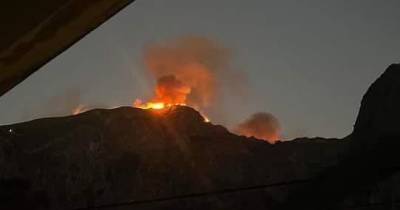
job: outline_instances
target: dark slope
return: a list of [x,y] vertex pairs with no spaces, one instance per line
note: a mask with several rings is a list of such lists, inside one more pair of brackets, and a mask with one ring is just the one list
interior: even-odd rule
[[[353,133],[347,138],[350,143],[349,151],[343,159],[336,165],[324,171],[309,183],[292,193],[285,204],[283,209],[340,209],[340,201],[350,197],[356,197],[364,194],[364,208],[377,209],[396,209],[400,207],[397,202],[400,197],[400,177],[398,174],[400,167],[400,155],[399,151],[400,147],[400,115],[400,64],[392,64],[386,70],[370,87],[362,100],[360,110],[355,124]],[[371,187],[376,187],[377,183],[381,183],[381,200],[374,198],[371,191]],[[360,206],[352,201],[348,206]]]
[[71,208],[119,203],[135,200],[151,199],[226,189],[307,179],[324,168],[336,163],[345,145],[343,141],[332,141],[320,139],[310,140],[306,139],[272,145],[265,142],[238,136],[231,134],[223,127],[204,122],[202,117],[193,109],[186,107],[174,107],[167,114],[161,115],[152,111],[126,107],[109,110],[93,110],[77,116],[37,120],[25,123],[1,127],[0,148],[2,171],[1,176],[4,180],[15,179],[26,184],[27,196],[39,194],[42,200],[46,200],[46,206]]
[[[400,64],[391,64],[386,70],[369,88],[362,100],[359,114],[356,121],[353,134],[355,139],[358,139],[358,143],[363,146],[376,144],[375,140],[388,135],[399,135],[400,131],[399,127],[400,123]],[[366,138],[371,139],[367,143]]]
[[[370,92],[383,86],[395,86],[397,79],[384,79],[388,77],[400,79],[398,75],[393,76],[393,68],[399,68],[394,64],[371,87],[364,97],[353,135],[345,139],[298,139],[273,145],[254,139],[237,136],[228,132],[224,127],[204,122],[199,113],[188,107],[176,106],[163,115],[152,111],[126,107],[109,110],[102,109],[94,110],[75,116],[34,120],[35,121],[0,127],[0,206],[6,209],[71,209],[103,206],[112,209],[271,209],[292,208],[297,205],[297,209],[320,208],[321,204],[338,209],[356,209],[361,206],[366,206],[368,210],[372,204],[393,203],[393,189],[400,189],[398,184],[389,184],[395,188],[387,187],[387,179],[396,182],[393,167],[397,159],[395,145],[388,141],[370,141],[374,135],[365,140],[369,142],[384,142],[378,146],[364,147],[364,141],[361,137],[369,137],[370,127],[364,127],[377,119],[383,119],[381,111],[371,106],[377,99],[391,104],[393,99],[382,99],[386,97],[398,98],[400,92],[395,89],[387,96]],[[380,173],[380,166],[391,169],[386,173]],[[392,124],[392,131],[396,131],[398,124]],[[390,112],[397,111],[384,108],[391,118]],[[396,139],[395,132],[390,132],[392,139]],[[389,105],[379,105],[383,107],[392,107]],[[381,125],[372,123],[375,127]]]

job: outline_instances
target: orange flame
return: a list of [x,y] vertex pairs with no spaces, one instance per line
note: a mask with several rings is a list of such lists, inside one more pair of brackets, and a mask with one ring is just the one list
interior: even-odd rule
[[185,37],[163,43],[155,43],[149,46],[145,49],[144,62],[146,69],[153,78],[157,80],[154,90],[154,95],[145,103],[138,99],[134,101],[133,106],[138,108],[160,110],[176,105],[188,105],[199,111],[206,122],[210,120],[202,113],[198,110],[203,110],[207,108],[215,98],[216,93],[217,73],[225,70],[227,66],[227,50],[216,43],[206,38],[205,37]]
[[134,107],[145,109],[163,109],[167,107],[170,107],[174,105],[186,105],[186,97],[191,92],[191,88],[185,85],[180,81],[176,79],[175,75],[168,75],[158,79],[157,84],[155,88],[154,95],[153,99],[146,103],[143,103],[141,99],[136,99],[133,104]]
[[84,105],[80,104],[72,110],[72,114],[75,115],[77,115],[83,112],[87,111],[87,109]]
[[[154,96],[150,101],[145,103],[141,100],[137,99],[133,102],[133,106],[137,108],[159,110],[164,110],[165,108],[169,108],[176,105],[187,106],[186,102],[188,97],[192,90],[191,86],[187,85],[180,80],[176,78],[176,76],[172,74],[168,74],[170,75],[163,76],[158,79],[156,86],[154,90]],[[205,115],[200,112],[203,117],[205,122],[209,122],[209,119]]]
[[155,103],[151,102],[143,103],[142,100],[138,99],[136,99],[133,104],[133,107],[145,109],[164,109],[166,107],[164,103],[162,102],[157,102]]
[[[143,103],[142,100],[138,99],[136,99],[133,103],[133,107],[137,108],[146,109],[150,109],[158,111],[162,111],[168,108],[170,108],[173,106],[188,106],[184,103],[179,103],[171,104],[173,103],[155,102],[151,102]],[[199,111],[200,115],[204,118],[204,122],[210,122],[209,118],[203,113]],[[198,111],[197,108],[196,110]],[[162,113],[164,112],[160,112]]]

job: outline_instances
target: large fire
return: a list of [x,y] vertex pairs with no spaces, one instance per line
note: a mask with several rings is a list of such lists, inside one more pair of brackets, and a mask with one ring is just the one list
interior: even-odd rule
[[158,79],[154,92],[154,97],[148,103],[143,103],[141,99],[136,99],[133,104],[134,107],[146,109],[162,109],[176,105],[186,105],[186,100],[187,96],[191,91],[191,87],[184,84],[180,81],[173,75],[168,75],[162,77]]
[[[153,98],[148,102],[144,102],[140,99],[136,99],[133,103],[133,107],[144,109],[150,109],[162,111],[173,106],[179,105],[182,106],[187,106],[187,96],[192,92],[192,87],[183,83],[183,82],[177,79],[175,75],[167,75],[159,78],[156,85]],[[208,116],[207,118],[204,113],[197,109],[204,118],[205,122],[209,122]],[[194,105],[193,107],[199,107]]]
[[[176,104],[171,103],[159,102],[151,102],[143,103],[142,100],[138,99],[136,99],[133,104],[133,107],[138,108],[145,109],[149,109],[156,110],[162,113],[170,108],[174,106],[187,106],[186,104],[182,103],[174,103]],[[200,115],[203,117],[205,122],[210,122],[209,118],[203,113],[199,111]]]
[[182,105],[189,106],[200,112],[205,119],[205,121],[209,121],[203,112],[210,104],[215,97],[216,81],[217,77],[215,73],[222,70],[225,66],[225,49],[221,48],[218,44],[208,39],[200,37],[188,37],[165,43],[156,43],[147,47],[144,56],[144,60],[146,71],[152,80],[157,80],[153,91],[153,95],[147,102],[137,99],[133,102],[133,106],[138,108],[160,110],[166,109],[175,105]]
[[[140,99],[135,99],[132,104],[133,107],[144,109],[148,109],[160,114],[167,112],[172,107],[177,105],[184,106],[189,106],[197,110],[203,117],[206,122],[210,121],[203,112],[207,111],[214,114],[220,111],[215,108],[224,103],[214,103],[223,101],[224,95],[219,92],[221,90],[230,90],[234,95],[242,92],[240,88],[244,83],[244,77],[232,71],[229,64],[229,51],[215,42],[203,37],[183,37],[183,38],[175,40],[147,45],[144,52],[144,62],[145,70],[151,82],[156,81],[152,95],[144,101]],[[278,121],[272,114],[266,113],[256,113],[247,120],[232,129],[234,133],[250,137],[252,136],[273,143],[280,139],[281,133],[281,129]],[[73,114],[78,114],[87,109],[82,106],[78,106],[73,112]],[[211,104],[218,106],[210,107]],[[224,85],[225,89],[220,88]]]
[[[140,99],[136,99],[133,103],[133,107],[144,109],[148,109],[159,110],[158,112],[162,112],[173,106],[179,105],[180,106],[187,106],[187,97],[191,92],[192,88],[188,85],[185,84],[176,78],[175,75],[166,75],[168,76],[163,76],[158,79],[154,92],[153,98],[148,102],[144,102]],[[208,117],[197,109],[207,123],[209,121]]]
[[172,104],[166,104],[163,102],[151,102],[143,103],[142,100],[138,99],[136,99],[133,104],[133,107],[145,109],[156,109],[156,110],[160,109],[164,109],[164,108],[172,106]]

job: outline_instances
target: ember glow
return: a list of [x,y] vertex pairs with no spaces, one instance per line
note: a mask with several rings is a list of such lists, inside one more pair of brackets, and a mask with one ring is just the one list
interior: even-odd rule
[[133,107],[145,109],[164,109],[165,107],[172,106],[169,104],[166,105],[166,104],[162,102],[151,102],[143,103],[140,99],[136,99],[133,104]]
[[83,112],[87,111],[87,108],[83,105],[81,104],[79,105],[75,108],[72,110],[72,114],[75,115],[77,115]]
[[[146,109],[150,109],[158,111],[159,113],[163,113],[168,109],[174,106],[187,106],[187,105],[183,103],[171,104],[173,103],[155,102],[151,102],[143,103],[140,99],[136,99],[133,104],[133,107],[137,108]],[[209,118],[204,114],[198,110],[197,110],[204,119],[205,122],[210,122]]]

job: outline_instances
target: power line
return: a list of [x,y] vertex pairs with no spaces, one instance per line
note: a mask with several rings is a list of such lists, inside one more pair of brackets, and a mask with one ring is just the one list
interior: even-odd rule
[[185,194],[183,195],[164,197],[152,199],[147,199],[135,201],[124,202],[113,204],[94,206],[75,209],[78,210],[99,209],[103,209],[116,207],[125,206],[144,204],[149,204],[153,203],[184,199],[210,196],[226,194],[238,192],[249,191],[267,188],[283,186],[289,185],[302,184],[306,183],[310,181],[309,179],[301,179],[299,180],[295,180],[283,182],[269,184],[238,188],[231,188],[200,193]]

